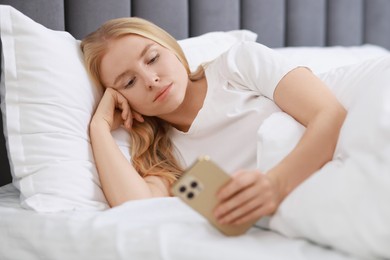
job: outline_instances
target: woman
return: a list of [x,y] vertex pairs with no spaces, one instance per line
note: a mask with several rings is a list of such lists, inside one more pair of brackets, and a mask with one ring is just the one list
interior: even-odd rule
[[[207,154],[232,174],[232,180],[216,194],[220,202],[214,212],[220,224],[242,224],[273,214],[285,197],[297,186],[332,158],[341,126],[347,112],[329,90],[309,69],[292,64],[264,46],[256,43],[246,43],[238,44],[215,60],[201,67],[194,73],[190,72],[186,59],[176,40],[156,25],[139,18],[122,18],[108,21],[82,41],[81,45],[85,58],[87,68],[93,80],[106,89],[91,122],[90,133],[93,150],[103,190],[110,205],[115,206],[129,200],[170,195],[170,187],[188,165],[200,155]],[[264,173],[256,169],[256,133],[262,122],[272,113],[282,110],[306,127],[305,133],[295,148],[275,167]],[[122,125],[131,133],[132,143],[131,155],[132,163],[128,162],[118,148],[110,133]]]

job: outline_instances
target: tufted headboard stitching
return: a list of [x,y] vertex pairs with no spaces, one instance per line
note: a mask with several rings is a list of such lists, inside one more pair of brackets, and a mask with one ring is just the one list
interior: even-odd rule
[[[81,39],[88,33],[94,30],[106,20],[119,17],[130,16],[138,16],[151,20],[165,29],[178,39],[199,35],[211,31],[222,31],[238,29],[248,29],[258,33],[258,41],[270,47],[301,46],[360,45],[366,43],[377,44],[390,50],[390,0],[114,0],[110,1],[104,0],[0,0],[0,4],[5,4],[13,6],[36,21],[52,29],[69,31],[75,38]],[[9,166],[4,143],[4,136],[0,134],[0,187],[11,181]]]

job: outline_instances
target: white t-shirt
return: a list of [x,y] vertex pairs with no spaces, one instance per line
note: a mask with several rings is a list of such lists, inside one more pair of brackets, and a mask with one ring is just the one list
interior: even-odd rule
[[200,155],[207,155],[229,174],[241,169],[256,169],[257,132],[263,121],[274,112],[280,111],[279,107],[273,102],[273,93],[281,78],[297,66],[266,46],[252,42],[243,42],[236,45],[207,65],[205,71],[208,87],[203,106],[197,115],[188,132],[184,132],[174,129],[171,137],[184,167],[189,167]]

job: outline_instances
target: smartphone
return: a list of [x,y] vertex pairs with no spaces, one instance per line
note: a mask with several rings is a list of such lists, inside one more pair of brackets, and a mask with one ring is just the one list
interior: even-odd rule
[[220,188],[226,184],[230,179],[232,178],[219,167],[207,156],[201,156],[194,164],[188,168],[178,180],[172,185],[172,193],[184,201],[188,205],[202,215],[216,228],[224,234],[230,236],[236,236],[244,233],[255,223],[246,223],[242,225],[222,225],[218,223],[214,216],[213,212],[218,202],[216,195]]

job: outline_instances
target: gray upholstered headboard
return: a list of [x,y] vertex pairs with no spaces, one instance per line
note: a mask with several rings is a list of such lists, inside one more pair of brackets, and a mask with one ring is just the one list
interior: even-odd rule
[[[5,4],[13,6],[40,23],[52,29],[69,31],[74,37],[81,39],[88,33],[94,30],[103,22],[112,18],[128,16],[138,16],[151,20],[165,29],[178,39],[199,35],[211,31],[222,31],[242,28],[252,30],[258,34],[258,41],[270,47],[299,46],[360,45],[366,43],[377,44],[390,50],[390,0],[109,0],[0,0],[0,4]],[[4,141],[4,136],[0,134],[0,186],[9,183],[11,179]]]
[[371,43],[380,45],[390,49],[390,0],[211,0],[76,0],[0,0],[0,4],[10,4],[35,20],[52,29],[69,31],[75,38],[82,38],[89,32],[96,29],[100,24],[108,19],[125,16],[138,16],[149,19],[161,26],[178,39],[194,36],[210,31],[246,28],[258,33],[260,42],[271,47],[295,46],[308,45],[324,46],[329,45],[358,45],[364,43]]

